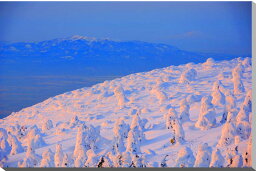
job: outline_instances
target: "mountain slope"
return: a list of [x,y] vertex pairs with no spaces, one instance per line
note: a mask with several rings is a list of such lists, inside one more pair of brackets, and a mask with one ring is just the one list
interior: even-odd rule
[[[97,160],[111,148],[112,142],[114,135],[113,130],[115,123],[118,118],[123,118],[124,122],[130,125],[137,109],[142,111],[139,115],[142,120],[147,121],[144,128],[145,140],[142,141],[140,146],[142,154],[147,157],[147,166],[160,166],[162,159],[167,155],[166,162],[168,167],[175,167],[178,151],[183,147],[190,147],[195,156],[199,145],[206,143],[214,149],[220,138],[222,130],[224,124],[220,123],[225,108],[220,106],[214,105],[216,112],[216,124],[209,129],[205,130],[198,129],[195,125],[199,118],[201,98],[212,93],[212,87],[217,80],[221,80],[226,92],[233,91],[232,71],[239,63],[243,66],[242,81],[246,91],[251,90],[252,83],[251,76],[251,66],[243,59],[239,58],[228,61],[220,61],[216,62],[209,60],[205,63],[194,64],[190,63],[185,65],[171,66],[146,72],[133,74],[123,77],[97,84],[89,88],[82,88],[50,98],[43,102],[14,113],[0,121],[1,128],[8,128],[17,124],[29,128],[36,124],[39,129],[44,125],[45,121],[50,120],[53,122],[53,128],[45,132],[42,136],[47,145],[38,148],[34,151],[40,155],[49,148],[54,151],[57,143],[62,144],[63,151],[72,157],[76,142],[77,129],[69,126],[76,120],[75,116],[87,125],[99,126],[100,134],[98,138],[100,139],[95,150],[97,156]],[[190,107],[190,121],[183,123],[182,125],[185,135],[185,143],[173,145],[169,141],[172,137],[172,132],[165,127],[166,118],[164,118],[171,105],[179,114],[181,101],[186,98]],[[196,71],[196,75],[194,79],[187,82],[180,82],[181,75],[192,68]],[[25,152],[8,157],[10,158],[6,163],[10,166],[17,166],[17,162],[24,158]],[[238,144],[238,152],[242,154],[245,152],[248,139],[242,140]],[[242,106],[246,93],[235,95],[238,109]],[[235,144],[226,147],[224,146],[219,147],[223,156],[229,157],[227,152],[234,148]],[[23,136],[20,140],[25,148],[28,137]]]

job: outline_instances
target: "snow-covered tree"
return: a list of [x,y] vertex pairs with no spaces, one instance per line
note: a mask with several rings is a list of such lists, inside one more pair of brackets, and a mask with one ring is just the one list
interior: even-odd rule
[[91,150],[88,150],[86,154],[88,157],[87,161],[85,163],[85,167],[97,167],[98,161],[98,157],[95,153],[93,149],[89,149]]
[[42,126],[42,131],[45,132],[51,129],[52,127],[53,129],[53,125],[52,120],[48,120],[44,122]]
[[101,156],[99,161],[97,165],[98,168],[101,168],[112,167],[113,165],[112,161],[106,156]]
[[127,152],[123,152],[119,157],[120,157],[120,162],[119,166],[121,167],[125,167],[126,168],[131,167],[132,163],[131,153],[126,151]]
[[78,126],[83,123],[83,122],[79,120],[78,115],[77,117],[76,115],[72,117],[69,123],[69,127],[72,128],[74,128]]
[[213,104],[211,103],[212,99],[212,97],[210,96],[205,96],[203,97],[202,97],[201,101],[200,114],[202,114],[208,111],[209,110],[214,108]]
[[246,167],[252,167],[252,134],[251,134],[247,143],[247,148],[243,156],[243,166]]
[[5,139],[9,138],[8,137],[7,131],[3,128],[0,128],[0,140]]
[[181,74],[179,81],[179,83],[190,83],[190,82],[195,80],[197,75],[197,71],[194,69],[191,68],[186,70]]
[[185,147],[181,148],[179,152],[176,160],[176,165],[174,166],[179,167],[192,167],[194,166],[195,158],[192,151],[189,147]]
[[123,118],[120,118],[116,120],[113,130],[115,137],[122,137],[123,139],[128,137],[128,133],[130,129],[129,125],[124,122]]
[[170,129],[172,133],[172,137],[171,142],[173,144],[179,143],[177,144],[182,144],[185,140],[184,141],[185,136],[183,128],[178,118],[177,113],[174,108],[171,108],[168,112],[168,113],[166,117],[166,125],[167,129]]
[[222,87],[223,87],[221,82],[219,80],[215,82],[212,89],[212,104],[220,106],[224,106],[226,102],[225,99],[225,95],[222,93],[221,88]]
[[64,153],[63,159],[62,162],[61,167],[71,167],[72,163],[70,158],[69,157],[67,153]]
[[145,139],[144,130],[144,126],[145,126],[141,119],[140,120],[139,114],[137,114],[133,116],[132,122],[130,126],[130,130],[135,133],[134,136],[135,134],[137,141],[138,139],[140,143],[141,142]]
[[243,159],[242,155],[238,153],[238,146],[237,146],[229,152],[226,157],[227,159],[227,163],[228,163],[227,167],[229,167],[233,168],[233,167],[237,168],[241,168],[243,165]]
[[63,160],[64,154],[62,149],[62,145],[61,144],[57,144],[56,147],[56,151],[54,157],[55,168],[56,167],[61,167]]
[[234,94],[242,94],[246,91],[245,90],[244,86],[242,80],[243,71],[242,66],[240,63],[232,70],[232,74],[234,86]]
[[234,84],[234,94],[239,95],[237,94],[242,94],[246,91],[245,90],[242,80],[239,78],[234,78],[233,82]]
[[213,127],[216,123],[216,114],[215,109],[212,104],[211,102],[212,98],[210,96],[206,96],[202,98],[201,102],[201,106],[200,113],[198,119],[198,120],[195,124],[195,126],[203,130],[209,129],[209,128]]
[[18,163],[18,167],[23,168],[29,168],[34,167],[34,166],[30,158],[26,158],[22,161],[19,161]]
[[10,155],[13,155],[23,152],[24,150],[21,143],[16,137],[17,136],[15,136],[11,134],[9,134],[8,137],[8,141],[11,147],[11,150]]
[[28,160],[26,161],[30,161],[32,163],[33,167],[38,166],[40,165],[41,157],[40,155],[39,157],[39,155],[35,153],[34,141],[29,141],[27,148],[26,155],[26,160],[24,160],[24,161]]
[[203,67],[206,69],[211,69],[215,62],[213,58],[208,58],[204,64],[203,62]]
[[164,168],[168,167],[166,161],[167,161],[166,157],[167,159],[168,155],[165,155],[165,156],[162,160],[160,164],[161,167]]
[[140,143],[138,139],[138,136],[136,136],[137,132],[134,132],[133,128],[132,130],[130,130],[128,134],[127,143],[126,152],[129,152],[133,154],[137,154],[141,153],[140,148]]
[[209,129],[215,125],[216,123],[216,113],[214,109],[211,109],[206,112],[201,114],[201,112],[199,118],[195,125],[197,127],[201,129],[201,130],[205,130]]
[[212,148],[210,146],[209,147],[207,143],[203,143],[205,144],[199,145],[198,151],[196,156],[196,160],[194,166],[195,167],[209,167],[211,160]]
[[4,137],[0,142],[0,147],[2,151],[0,152],[3,154],[8,155],[11,151],[11,147],[8,142],[6,138],[5,140]]
[[54,164],[54,153],[49,149],[48,148],[46,152],[45,150],[42,154],[42,158],[41,162],[40,167],[52,167],[56,166]]
[[212,154],[211,158],[211,162],[209,167],[213,167],[220,168],[224,167],[224,162],[225,160],[221,153],[219,149],[215,149]]
[[234,139],[237,134],[235,122],[236,111],[232,110],[234,111],[229,111],[228,113],[227,120],[222,129],[222,133],[220,138],[218,144],[219,147],[226,146],[233,144],[235,139]]
[[251,67],[252,64],[251,59],[252,58],[246,57],[242,62],[243,67],[246,68]]
[[226,99],[226,102],[227,110],[235,109],[237,107],[236,104],[236,98],[232,92],[228,90],[227,90],[225,95]]
[[121,137],[114,137],[112,151],[112,153],[116,155],[116,154],[120,154],[125,151],[125,147],[123,138]]
[[76,142],[74,151],[73,156],[75,158],[79,158],[81,160],[86,160],[86,153],[88,149],[89,151],[90,147],[90,146],[86,144],[85,139],[85,128],[84,126],[80,126],[78,129],[77,135],[76,138]]
[[171,129],[173,124],[174,121],[175,123],[175,120],[178,120],[178,116],[176,115],[178,115],[175,109],[173,108],[171,108],[167,111],[169,112],[165,115],[164,119],[166,120],[166,127],[167,129]]
[[142,155],[138,155],[136,154],[137,155],[132,155],[132,162],[131,167],[139,168],[143,168],[146,167],[144,161],[144,159]]
[[244,140],[248,139],[251,133],[251,124],[247,121],[241,121],[237,123],[236,128],[236,132],[238,136],[240,136],[241,139]]
[[236,118],[237,122],[244,121],[249,121],[249,116],[251,111],[252,113],[252,92],[250,91],[249,90],[242,105],[238,114]]
[[95,127],[91,125],[89,125],[86,129],[86,136],[85,138],[86,146],[89,146],[91,150],[92,149],[97,149],[97,147],[98,149],[97,144],[100,139],[100,129],[99,125],[98,127]]
[[156,96],[159,101],[159,104],[163,104],[168,98],[167,94],[162,90],[161,91],[161,87],[160,87],[156,85],[156,86],[152,88],[151,93]]
[[241,63],[238,63],[236,67],[232,70],[232,75],[233,79],[239,79],[237,78],[241,79],[243,76],[243,67]]
[[183,123],[187,121],[190,121],[190,115],[189,113],[190,107],[186,99],[183,99],[180,104],[180,109],[179,118],[182,124]]
[[118,105],[120,109],[124,108],[126,102],[127,103],[129,101],[126,97],[124,92],[124,88],[123,90],[122,86],[119,86],[115,88],[114,93],[118,101]]

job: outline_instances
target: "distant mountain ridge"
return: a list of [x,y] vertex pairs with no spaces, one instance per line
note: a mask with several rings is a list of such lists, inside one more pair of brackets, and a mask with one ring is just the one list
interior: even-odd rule
[[25,71],[31,67],[40,72],[53,72],[57,73],[62,72],[63,69],[72,70],[74,74],[78,74],[81,72],[91,75],[96,73],[101,75],[103,74],[111,75],[116,74],[123,75],[131,73],[152,70],[150,69],[165,67],[171,65],[178,65],[190,62],[204,62],[207,58],[211,57],[217,60],[222,60],[224,59],[229,60],[238,56],[231,55],[199,53],[186,51],[170,45],[159,43],[151,43],[140,41],[115,41],[107,39],[100,39],[81,36],[72,36],[72,37],[48,40],[47,41],[33,42],[5,43],[1,41],[0,48],[0,60],[3,66],[3,67],[17,64],[18,68],[22,67],[19,69]]

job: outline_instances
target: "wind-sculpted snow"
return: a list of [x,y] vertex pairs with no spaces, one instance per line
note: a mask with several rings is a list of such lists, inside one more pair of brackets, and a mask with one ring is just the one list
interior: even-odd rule
[[138,73],[100,83],[88,88],[82,88],[53,97],[35,105],[13,113],[0,121],[0,140],[1,144],[0,153],[1,166],[7,167],[247,167],[251,165],[251,133],[252,97],[251,93],[252,81],[252,73],[251,58],[238,58],[228,61],[216,61],[209,59],[204,63],[195,64],[191,63],[178,66],[171,66],[146,72]]

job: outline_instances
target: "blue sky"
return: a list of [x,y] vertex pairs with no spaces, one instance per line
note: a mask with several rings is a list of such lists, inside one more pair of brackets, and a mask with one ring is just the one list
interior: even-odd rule
[[251,2],[0,2],[0,41],[8,41],[12,42],[23,41],[38,41],[56,38],[68,37],[74,35],[79,35],[100,38],[107,38],[124,41],[127,40],[137,40],[160,43],[165,43],[173,45],[185,50],[201,52],[210,52],[242,55],[251,53]]

